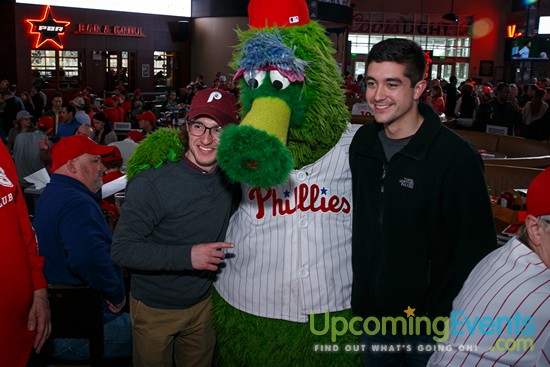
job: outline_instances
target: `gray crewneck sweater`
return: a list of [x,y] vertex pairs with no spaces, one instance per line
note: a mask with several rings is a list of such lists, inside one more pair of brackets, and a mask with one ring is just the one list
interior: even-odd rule
[[113,239],[112,252],[113,260],[120,265],[129,268],[132,277],[131,288],[131,295],[151,307],[165,309],[182,309],[190,307],[203,300],[209,295],[210,285],[215,276],[214,272],[193,270],[191,264],[191,247],[196,244],[223,241],[232,209],[232,196],[234,187],[227,183],[225,176],[217,169],[211,173],[202,173],[183,162],[165,164],[159,168],[152,168],[139,173],[129,181],[126,190],[126,200],[122,207],[121,214]]

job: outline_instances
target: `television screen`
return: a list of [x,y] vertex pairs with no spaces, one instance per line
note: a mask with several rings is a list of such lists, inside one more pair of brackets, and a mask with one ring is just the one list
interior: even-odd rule
[[540,16],[539,19],[538,33],[539,35],[543,35],[550,34],[550,16]]
[[508,59],[519,60],[548,60],[550,53],[550,37],[542,37],[526,37],[508,38],[505,42],[505,51]]

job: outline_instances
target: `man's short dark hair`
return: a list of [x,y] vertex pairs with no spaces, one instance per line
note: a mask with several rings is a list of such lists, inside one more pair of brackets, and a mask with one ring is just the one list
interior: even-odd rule
[[73,115],[73,117],[76,113],[76,107],[71,104],[63,104],[63,107],[65,107],[67,111],[67,112],[71,112]]
[[406,66],[405,72],[405,76],[409,78],[411,82],[411,87],[414,87],[419,81],[423,80],[426,67],[426,61],[424,53],[421,47],[415,42],[410,40],[399,38],[390,38],[375,44],[369,53],[367,59],[367,66],[373,62],[381,63],[382,62],[395,62]]

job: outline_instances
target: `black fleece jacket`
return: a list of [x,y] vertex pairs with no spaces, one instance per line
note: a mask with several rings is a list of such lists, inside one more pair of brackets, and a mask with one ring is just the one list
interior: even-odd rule
[[418,131],[404,148],[387,161],[378,134],[382,126],[377,123],[366,124],[357,132],[350,147],[350,162],[353,186],[353,224],[352,257],[353,273],[352,306],[354,312],[361,316],[406,316],[403,312],[409,306],[416,309],[415,316],[449,316],[453,300],[471,270],[479,260],[496,247],[496,235],[481,156],[469,143],[441,124],[438,117],[431,108],[421,103],[418,108],[424,119]]

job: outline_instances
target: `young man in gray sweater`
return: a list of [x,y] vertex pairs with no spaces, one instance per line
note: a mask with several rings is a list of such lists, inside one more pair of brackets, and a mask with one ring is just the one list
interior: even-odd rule
[[113,242],[112,255],[115,262],[129,269],[132,275],[130,306],[134,343],[134,366],[171,366],[174,359],[176,366],[210,366],[215,346],[215,336],[212,324],[210,287],[219,265],[225,259],[222,249],[234,247],[229,243],[223,242],[233,205],[234,186],[230,184],[217,166],[216,151],[222,129],[228,124],[237,122],[237,109],[235,96],[221,90],[205,89],[196,94],[191,105],[182,141],[186,149],[181,160],[177,163],[167,162],[159,168],[151,168],[137,174],[129,182],[126,189],[126,198]]

